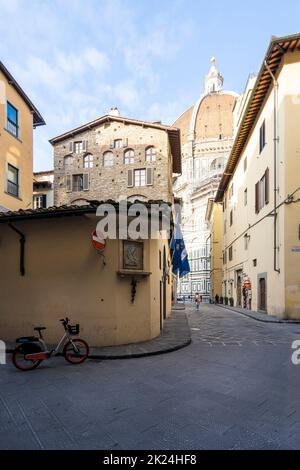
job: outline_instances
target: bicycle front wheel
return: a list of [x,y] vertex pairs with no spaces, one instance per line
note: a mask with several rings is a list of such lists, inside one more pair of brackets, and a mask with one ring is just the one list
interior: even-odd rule
[[64,357],[69,363],[76,364],[80,364],[84,362],[87,358],[89,354],[89,348],[88,344],[84,341],[80,339],[73,339],[75,340],[70,340],[65,346],[63,352]]

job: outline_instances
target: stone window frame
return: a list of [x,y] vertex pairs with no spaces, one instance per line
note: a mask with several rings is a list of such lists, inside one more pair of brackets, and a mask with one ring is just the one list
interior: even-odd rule
[[83,168],[88,169],[90,169],[94,167],[94,155],[91,153],[86,153],[83,157]]
[[115,149],[119,149],[123,148],[123,140],[119,138],[118,139],[114,139],[113,144],[113,148]]
[[[63,164],[64,168],[69,168],[73,166],[74,164],[74,156],[71,154],[67,154],[69,155],[65,155],[63,159]],[[66,162],[69,161],[68,163]]]
[[124,152],[123,161],[125,165],[132,164],[134,164],[135,154],[135,153],[134,149],[131,148],[127,148]]
[[157,161],[156,160],[156,147],[153,145],[146,147],[145,152],[145,161],[149,163]]
[[[113,166],[114,166],[114,153],[110,150],[108,150],[103,153],[103,167],[109,168]],[[106,160],[106,156],[107,158],[109,155],[110,159],[108,160]]]
[[[147,173],[145,168],[139,168],[134,170],[133,177],[134,187],[145,187],[147,182]],[[138,182],[139,184],[136,183]],[[145,184],[142,184],[143,183]]]

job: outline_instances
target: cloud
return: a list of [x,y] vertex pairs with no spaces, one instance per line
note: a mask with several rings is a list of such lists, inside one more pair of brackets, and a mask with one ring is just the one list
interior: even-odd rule
[[6,40],[0,43],[0,57],[45,118],[47,126],[35,131],[35,169],[49,168],[52,163],[52,150],[47,140],[52,137],[106,113],[111,106],[118,106],[121,114],[142,119],[172,119],[178,106],[182,112],[181,102],[178,96],[173,102],[162,94],[162,82],[168,74],[168,64],[173,62],[191,33],[192,29],[189,21],[173,21],[176,14],[176,1],[172,2],[172,9],[163,4],[155,11],[149,11],[148,3],[137,3],[126,0],[45,0],[41,2],[37,0],[0,0],[0,10],[2,14],[0,25],[0,33]]

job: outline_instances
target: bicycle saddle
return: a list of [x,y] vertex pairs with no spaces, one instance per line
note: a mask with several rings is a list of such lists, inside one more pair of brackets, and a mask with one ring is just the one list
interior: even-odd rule
[[45,327],[35,327],[34,330],[39,331],[44,330],[47,328]]

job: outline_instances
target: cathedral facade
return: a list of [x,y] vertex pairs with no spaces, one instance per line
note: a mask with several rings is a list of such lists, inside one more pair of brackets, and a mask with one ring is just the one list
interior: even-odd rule
[[203,301],[209,301],[210,295],[210,232],[205,220],[205,216],[208,199],[214,197],[221,177],[225,168],[228,156],[232,147],[234,134],[234,108],[238,95],[234,92],[223,90],[223,78],[216,67],[216,60],[213,56],[211,60],[211,66],[208,74],[205,78],[204,91],[196,103],[188,109],[175,121],[174,126],[180,129],[181,133],[182,153],[182,174],[175,179],[174,186],[174,195],[181,200],[182,208],[182,215],[181,222],[184,239],[189,257],[191,272],[179,281],[178,288],[178,297],[194,296],[196,292],[200,293]]

